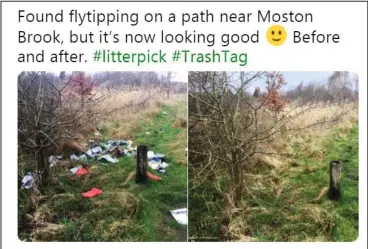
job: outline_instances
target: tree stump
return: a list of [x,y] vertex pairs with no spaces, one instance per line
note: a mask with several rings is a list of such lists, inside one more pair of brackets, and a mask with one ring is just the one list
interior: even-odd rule
[[139,145],[137,148],[137,154],[136,173],[136,177],[135,181],[136,183],[140,183],[146,181],[147,177],[147,157],[148,147],[144,145]]
[[341,166],[340,161],[330,161],[330,181],[329,194],[329,198],[332,200],[339,200],[340,198],[340,184],[341,170]]

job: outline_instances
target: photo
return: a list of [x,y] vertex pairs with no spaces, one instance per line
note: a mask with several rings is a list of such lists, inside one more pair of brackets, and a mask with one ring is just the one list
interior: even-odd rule
[[194,72],[188,74],[188,170],[189,214],[188,241],[199,241],[288,242],[293,241],[315,242],[336,241],[355,241],[358,237],[359,218],[358,205],[358,75],[351,72],[306,72],[302,71],[284,72]]
[[162,72],[148,71],[131,72],[127,71],[75,72],[62,71],[60,72],[23,72],[18,75],[18,236],[21,241],[57,241],[74,242],[81,241],[104,242],[187,241],[187,97],[187,72]]

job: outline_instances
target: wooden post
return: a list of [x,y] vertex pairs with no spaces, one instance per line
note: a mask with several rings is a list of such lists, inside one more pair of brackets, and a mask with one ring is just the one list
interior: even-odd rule
[[146,181],[147,177],[147,157],[148,147],[144,145],[139,145],[137,148],[137,155],[136,174],[136,178],[135,182],[138,183],[140,183]]
[[339,200],[340,196],[340,180],[341,166],[340,161],[330,161],[330,179],[329,198],[332,200]]

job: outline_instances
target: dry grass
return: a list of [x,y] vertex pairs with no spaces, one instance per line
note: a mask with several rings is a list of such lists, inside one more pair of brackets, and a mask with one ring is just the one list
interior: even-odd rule
[[30,236],[31,240],[31,241],[35,242],[40,241],[52,241],[55,235],[62,232],[65,228],[65,225],[59,224],[48,223],[44,223],[35,229],[33,231]]
[[[107,115],[102,117],[97,120],[98,126],[105,128],[108,132],[108,136],[112,138],[130,138],[135,131],[137,122],[145,122],[156,118],[159,113],[160,108],[163,104],[172,105],[186,98],[186,94],[171,94],[169,99],[162,97],[158,92],[154,95],[143,105],[135,105],[148,98],[148,94],[143,91],[135,91],[127,93],[122,92],[114,94],[109,98],[105,100],[95,107],[94,111],[108,113],[112,110],[117,110]],[[131,107],[118,109],[126,105],[132,105]],[[186,109],[185,105],[184,109]]]
[[[302,134],[315,134],[317,131],[319,136],[330,136],[334,129],[339,128],[344,128],[348,130],[352,128],[353,124],[358,120],[358,113],[356,104],[348,104],[346,105],[335,105],[327,107],[317,107],[307,111],[303,112],[303,108],[295,108],[291,114],[304,112],[288,124],[288,128],[301,128],[311,126],[311,127],[307,129],[303,129]],[[327,122],[320,125],[313,125],[320,122],[324,120],[331,120],[332,122]],[[335,121],[332,121],[336,118],[339,118]]]
[[[294,108],[289,114],[302,113],[288,123],[285,129],[292,130],[279,136],[270,143],[264,143],[259,145],[262,151],[268,152],[265,154],[256,154],[254,157],[254,164],[259,167],[278,168],[288,167],[296,162],[293,159],[295,152],[291,145],[295,143],[299,144],[300,150],[310,157],[317,159],[322,157],[325,152],[325,149],[322,141],[331,136],[336,128],[342,128],[345,132],[349,131],[358,120],[358,112],[354,103],[349,105],[339,106],[338,105],[321,108],[320,107],[303,112],[302,108]],[[318,125],[313,125],[322,121],[326,119],[326,122]],[[338,120],[334,120],[337,116]],[[263,125],[268,126],[264,123]]]

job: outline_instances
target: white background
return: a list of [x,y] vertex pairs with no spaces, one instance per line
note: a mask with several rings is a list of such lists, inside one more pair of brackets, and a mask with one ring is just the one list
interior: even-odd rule
[[[178,71],[201,70],[264,70],[291,71],[352,71],[358,73],[360,84],[360,127],[359,212],[359,238],[356,242],[335,244],[334,247],[365,248],[367,240],[367,112],[367,3],[3,3],[3,53],[2,57],[3,67],[2,83],[3,127],[2,189],[3,203],[2,216],[3,244],[4,248],[66,248],[64,243],[21,243],[17,236],[17,77],[20,71],[39,70],[51,71],[72,70],[100,71],[105,70],[155,70],[162,71],[169,70]],[[113,12],[118,9],[122,12],[160,12],[165,13],[176,12],[180,15],[182,11],[195,12],[208,9],[212,12],[254,12],[259,9],[276,11],[313,12],[313,23],[283,23],[289,37],[283,46],[275,47],[266,42],[265,33],[271,23],[250,23],[234,24],[228,23],[188,24],[183,28],[178,24],[145,24],[141,22],[137,27],[121,24],[116,24],[106,30],[118,30],[122,32],[152,32],[161,30],[179,32],[184,29],[191,30],[195,29],[199,32],[236,33],[250,32],[260,28],[260,44],[235,44],[226,49],[233,51],[248,53],[248,66],[242,67],[232,64],[151,64],[138,68],[133,65],[91,63],[75,64],[21,64],[17,62],[17,53],[26,51],[51,50],[70,49],[87,54],[87,59],[91,60],[93,50],[98,48],[121,49],[125,51],[138,51],[164,49],[168,51],[176,49],[189,49],[201,52],[212,49],[204,45],[192,44],[185,45],[167,44],[143,44],[139,45],[115,44],[100,45],[96,44],[69,45],[65,42],[63,46],[50,44],[34,45],[17,44],[18,30],[24,30],[37,33],[55,29],[61,30],[68,34],[70,29],[76,30],[99,30],[94,24],[78,27],[74,24],[35,24],[17,23],[19,8],[29,11],[47,11],[52,12],[64,8],[66,15],[70,9],[89,10],[95,9],[101,12]],[[293,44],[291,38],[293,29],[307,33],[316,30],[322,33],[339,33],[341,42],[337,44]],[[310,247],[321,248],[331,247],[332,243],[274,243],[271,247],[280,248]],[[266,243],[230,243],[227,247],[263,248]],[[172,248],[175,244],[165,243],[163,244],[143,244],[152,248]],[[132,243],[121,244],[107,243],[109,247],[120,248],[138,246]],[[74,248],[85,246],[85,244],[70,243],[67,247]],[[88,248],[101,248],[101,244],[87,244]],[[204,245],[191,242],[190,247],[200,248]],[[221,243],[211,243],[212,248],[225,246]],[[189,245],[179,242],[177,246],[184,248]]]

